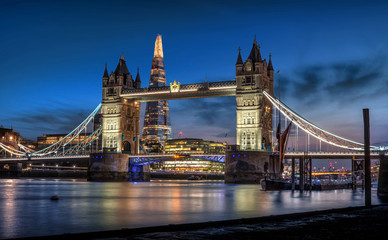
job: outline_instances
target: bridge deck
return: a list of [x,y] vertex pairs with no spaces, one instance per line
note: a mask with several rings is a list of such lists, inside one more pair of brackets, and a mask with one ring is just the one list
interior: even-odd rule
[[[147,161],[158,159],[171,160],[176,159],[175,156],[181,156],[178,158],[186,157],[206,159],[211,161],[224,162],[226,155],[224,154],[139,154],[137,155],[130,155],[129,158],[138,162]],[[289,152],[284,155],[286,159],[296,158],[300,158],[305,155],[314,159],[352,159],[353,157],[356,159],[364,159],[364,152],[311,152],[307,153],[301,152]],[[79,155],[57,156],[33,157],[29,158],[25,157],[4,158],[0,158],[0,163],[25,162],[29,161],[50,162],[56,162],[70,160],[88,160],[90,155],[87,154],[83,155]],[[379,159],[381,153],[377,152],[371,152],[371,159]]]

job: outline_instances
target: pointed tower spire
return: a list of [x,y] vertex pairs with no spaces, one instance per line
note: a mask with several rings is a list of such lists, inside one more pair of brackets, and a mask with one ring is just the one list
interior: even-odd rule
[[274,70],[273,67],[271,59],[271,55],[272,56],[270,52],[269,57],[269,61],[268,65],[267,70],[272,70],[273,71]]
[[261,55],[260,52],[260,48],[257,43],[256,38],[256,34],[255,36],[252,48],[250,54],[248,58],[251,59],[252,63],[254,63],[262,61]]
[[236,65],[239,64],[243,64],[243,63],[241,55],[241,49],[239,46],[239,51],[238,58],[236,64]]
[[262,59],[260,51],[260,45],[257,45],[257,52],[256,61],[258,62],[262,61]]
[[104,72],[103,77],[109,77],[109,76],[107,68],[107,63],[105,63],[105,68]]
[[119,62],[114,72],[117,75],[122,75],[129,74],[129,71],[126,64],[125,59],[123,55],[123,51],[122,54],[120,58]]
[[154,52],[154,57],[158,57],[163,58],[163,54],[162,39],[161,35],[158,34],[157,39],[156,37]]
[[141,82],[139,72],[139,67],[137,67],[137,74],[135,80],[135,88],[141,88]]

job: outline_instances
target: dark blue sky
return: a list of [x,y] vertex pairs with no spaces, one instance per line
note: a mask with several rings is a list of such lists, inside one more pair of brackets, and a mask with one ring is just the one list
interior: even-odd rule
[[[123,51],[131,74],[136,75],[136,68],[140,67],[142,86],[148,86],[154,43],[157,34],[162,34],[167,82],[178,80],[183,84],[201,82],[207,77],[210,82],[235,79],[235,63],[240,45],[244,61],[248,55],[255,35],[261,47],[261,55],[266,59],[271,51],[275,71],[279,70],[282,83],[282,99],[299,114],[327,130],[347,138],[362,141],[362,108],[369,107],[371,112],[372,142],[388,144],[388,80],[387,73],[388,49],[388,4],[381,1],[242,1],[134,1],[31,1],[1,0],[0,5],[0,78],[1,84],[0,105],[0,124],[7,128],[11,125],[25,137],[32,139],[45,133],[65,133],[77,126],[101,101],[102,74],[107,61],[109,71],[114,70]],[[175,138],[180,130],[186,137],[198,137],[232,143],[235,137],[235,104],[233,98],[170,101],[173,133]]]

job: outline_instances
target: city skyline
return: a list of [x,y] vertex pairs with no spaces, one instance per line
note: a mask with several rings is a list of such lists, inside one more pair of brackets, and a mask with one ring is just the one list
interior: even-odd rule
[[[224,5],[217,1],[209,3],[199,1],[197,6],[173,1],[165,4],[159,10],[146,8],[145,4],[139,3],[132,5],[123,1],[115,1],[109,5],[104,1],[96,1],[90,11],[88,1],[62,3],[46,1],[29,2],[25,1],[4,1],[0,10],[3,28],[6,34],[0,40],[3,47],[3,57],[0,61],[0,77],[2,85],[0,125],[8,128],[12,125],[24,137],[33,139],[44,134],[69,132],[79,124],[95,107],[101,100],[101,87],[105,61],[112,70],[123,52],[130,72],[134,77],[139,66],[143,88],[148,83],[153,50],[153,42],[157,34],[161,34],[163,39],[167,84],[176,80],[184,84],[235,79],[235,65],[240,45],[243,59],[248,56],[255,34],[265,59],[271,53],[275,72],[279,69],[282,88],[281,97],[283,101],[301,115],[324,129],[346,138],[363,142],[362,119],[362,108],[370,107],[372,144],[388,145],[386,115],[388,108],[387,57],[388,36],[384,9],[387,5],[374,1],[368,3],[353,1],[310,3],[306,1],[296,1],[294,5],[281,0],[274,3],[250,2],[252,10],[228,1]],[[183,131],[183,137],[195,137],[211,140],[233,142],[235,138],[236,115],[234,97],[214,98],[174,101],[170,102],[171,119],[174,139]],[[138,10],[132,14],[125,13],[132,6]],[[144,117],[144,104],[142,104],[141,123]],[[254,10],[258,11],[262,17],[253,16]],[[279,76],[275,75],[275,90]],[[158,19],[158,13],[162,13],[164,17]],[[106,19],[98,17],[106,13]]]

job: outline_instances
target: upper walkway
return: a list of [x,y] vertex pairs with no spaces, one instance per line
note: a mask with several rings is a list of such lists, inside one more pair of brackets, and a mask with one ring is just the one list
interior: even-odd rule
[[127,89],[123,90],[120,96],[126,99],[142,102],[165,100],[183,99],[192,98],[221,97],[220,96],[236,96],[236,82],[234,79],[233,81],[211,82],[206,82],[198,84],[187,84],[181,85],[179,84],[173,85],[177,87],[169,86],[157,87],[134,89]]

